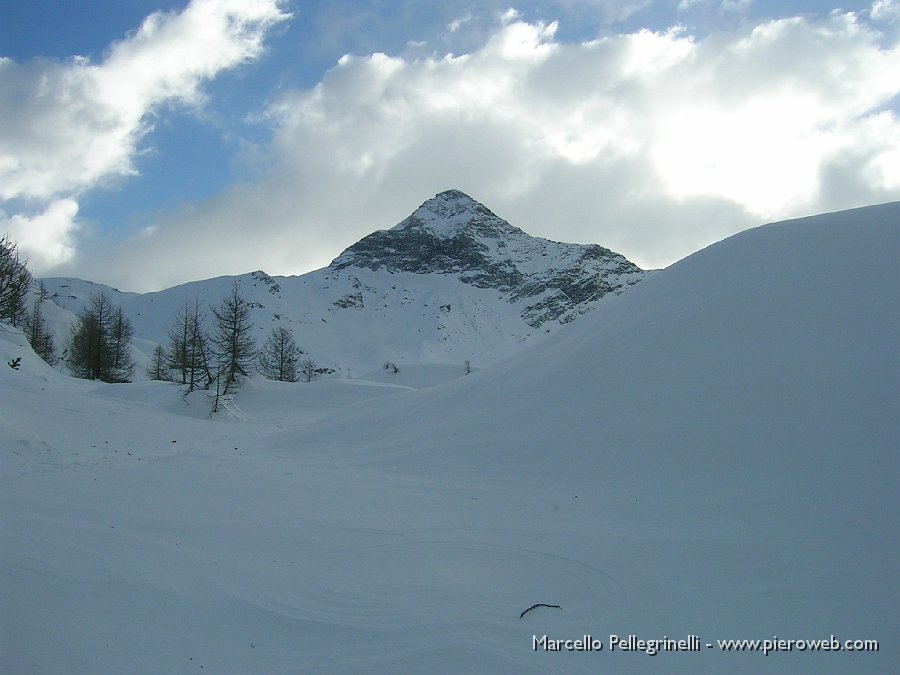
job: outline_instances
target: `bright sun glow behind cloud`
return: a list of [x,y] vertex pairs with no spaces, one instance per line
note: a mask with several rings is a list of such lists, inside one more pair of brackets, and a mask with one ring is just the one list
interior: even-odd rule
[[[776,218],[815,202],[820,185],[820,168],[838,153],[858,149],[875,152],[867,177],[872,185],[888,191],[900,188],[900,176],[889,159],[896,151],[896,145],[889,142],[880,145],[869,131],[873,125],[896,129],[897,121],[890,113],[873,111],[897,91],[896,73],[900,71],[900,53],[895,46],[891,51],[876,50],[872,34],[860,29],[852,15],[834,16],[829,26],[811,26],[799,19],[776,21],[757,27],[750,36],[738,41],[720,54],[719,68],[707,69],[708,81],[698,81],[698,74],[705,74],[703,65],[683,81],[685,97],[663,104],[665,115],[659,115],[652,154],[668,190],[679,199],[701,195],[726,197],[764,218]],[[786,61],[767,80],[729,82],[727,78],[735,69],[729,60],[764,61],[773,50],[791,50],[793,41],[808,43],[803,58]],[[814,62],[815,53],[822,53],[823,59]],[[823,51],[836,49],[826,57]]]
[[[836,140],[827,133],[809,133],[803,118],[802,106],[796,97],[790,97],[789,108],[780,107],[776,97],[768,100],[746,102],[739,110],[729,111],[714,107],[675,111],[659,125],[659,140],[653,151],[657,167],[670,193],[679,199],[705,195],[723,196],[738,203],[764,218],[776,217],[793,206],[806,203],[816,195],[818,163],[835,147]],[[772,151],[778,149],[777,160]]]
[[[521,144],[551,160],[563,159],[577,166],[609,162],[622,155],[637,155],[649,160],[668,191],[678,199],[700,195],[726,198],[765,218],[815,200],[820,167],[836,151],[873,142],[866,129],[880,114],[889,127],[897,122],[889,114],[873,111],[898,89],[894,73],[900,72],[900,51],[878,49],[872,34],[857,27],[852,16],[837,16],[827,25],[813,25],[801,19],[771,22],[750,32],[702,45],[674,30],[665,33],[639,32],[580,45],[553,44],[555,26],[508,20],[482,50],[471,55],[412,61],[380,55],[344,58],[314,92],[288,92],[271,112],[280,120],[278,143],[287,146],[314,134],[327,134],[342,158],[371,157],[386,162],[434,125],[452,124],[463,130],[471,123],[510,126]],[[875,176],[881,188],[897,188],[897,174]],[[767,62],[779,50],[786,57],[772,73]],[[893,149],[889,146],[875,149],[883,167],[893,166],[882,158]],[[370,161],[360,165],[364,173],[373,167]],[[800,59],[797,44],[809,49]]]

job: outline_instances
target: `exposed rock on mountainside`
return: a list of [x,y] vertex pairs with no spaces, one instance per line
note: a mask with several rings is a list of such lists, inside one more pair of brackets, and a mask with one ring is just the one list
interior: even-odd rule
[[452,274],[465,283],[481,288],[499,289],[510,302],[526,301],[521,313],[528,326],[537,327],[548,321],[559,319],[561,323],[571,321],[579,313],[588,310],[588,304],[641,279],[644,272],[622,256],[598,245],[567,244],[531,236],[496,215],[483,205],[458,190],[448,190],[427,201],[411,215],[392,229],[374,232],[347,249],[329,266],[333,271],[353,267],[419,274]]

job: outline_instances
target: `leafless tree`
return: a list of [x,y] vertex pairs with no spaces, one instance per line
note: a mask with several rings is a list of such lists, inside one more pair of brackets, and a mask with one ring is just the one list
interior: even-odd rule
[[298,368],[300,357],[302,353],[294,340],[292,333],[281,325],[272,330],[258,358],[259,370],[267,378],[280,381],[295,382],[298,376]]

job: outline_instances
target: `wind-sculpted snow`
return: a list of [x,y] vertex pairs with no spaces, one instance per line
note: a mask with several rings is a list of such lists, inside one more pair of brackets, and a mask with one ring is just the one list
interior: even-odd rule
[[[19,332],[0,332],[0,361],[22,358],[19,369],[0,366],[0,671],[87,673],[233,672],[788,673],[899,672],[895,611],[900,604],[898,560],[898,424],[900,203],[760,227],[716,244],[645,280],[515,357],[456,379],[433,367],[302,384],[249,380],[225,416],[198,416],[202,398],[183,402],[177,386],[158,383],[101,385],[69,379],[38,361]],[[875,640],[878,651],[722,651],[717,640],[831,640]],[[623,645],[665,638],[695,643],[700,651],[626,650]],[[590,652],[546,649],[569,641],[603,646]],[[358,268],[359,292],[369,302],[367,270]]]

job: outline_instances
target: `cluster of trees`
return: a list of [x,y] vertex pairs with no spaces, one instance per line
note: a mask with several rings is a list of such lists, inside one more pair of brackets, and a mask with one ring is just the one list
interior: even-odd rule
[[18,246],[7,236],[3,236],[0,240],[0,320],[16,326],[20,325],[27,311],[27,301],[32,285],[32,278],[25,263],[19,259]]
[[265,344],[258,357],[258,371],[269,379],[288,382],[310,382],[317,379],[320,375],[317,364],[297,346],[291,333],[288,329],[280,326],[272,329]]
[[133,374],[135,366],[131,353],[131,344],[134,331],[130,322],[119,307],[115,305],[106,293],[101,292],[91,296],[88,302],[79,314],[73,328],[66,352],[66,362],[74,375],[82,378],[107,382],[127,382]]
[[42,304],[46,297],[46,289],[42,283],[36,286],[25,262],[20,259],[17,245],[7,234],[0,238],[0,322],[5,322],[22,329],[36,353],[48,363],[53,364],[57,359],[55,346],[42,312]]
[[250,313],[250,304],[241,296],[239,286],[236,281],[231,292],[217,307],[210,308],[214,323],[212,331],[208,330],[209,312],[200,305],[199,298],[192,303],[186,302],[179,310],[169,331],[168,344],[156,346],[148,364],[147,375],[153,379],[179,382],[187,393],[197,390],[209,390],[215,385],[217,395],[234,393],[239,384],[239,377],[248,375],[256,356],[256,345]]
[[[76,376],[112,382],[126,381],[133,373],[134,365],[131,355],[132,326],[119,308],[115,306],[106,294],[102,293],[91,297],[88,304],[77,318],[69,343],[64,352],[65,361]],[[58,359],[55,344],[43,314],[43,304],[47,297],[47,290],[43,283],[35,284],[25,262],[19,258],[17,245],[7,234],[0,238],[0,321],[21,328],[35,352],[52,366]]]
[[[319,375],[316,364],[297,345],[290,331],[280,326],[273,329],[262,349],[258,350],[250,317],[250,303],[241,296],[239,287],[236,282],[230,294],[208,312],[200,306],[199,300],[183,305],[170,328],[168,344],[156,346],[148,365],[147,374],[153,379],[180,382],[188,392],[200,389],[211,389],[215,384],[217,393],[230,394],[236,389],[242,376],[247,376],[254,368],[269,379],[290,382],[315,380]],[[212,316],[213,330],[207,329],[210,312]]]
[[[217,394],[231,394],[239,385],[240,379],[255,369],[269,379],[291,382],[316,380],[320,374],[315,362],[298,347],[290,331],[280,326],[273,329],[261,350],[257,348],[250,316],[250,304],[242,295],[236,281],[231,292],[218,306],[203,309],[198,299],[181,307],[170,328],[168,344],[156,346],[148,364],[147,375],[153,379],[179,382],[187,392],[215,388]],[[134,330],[130,321],[105,292],[92,295],[77,317],[63,356],[72,373],[78,377],[109,382],[126,382],[134,375],[135,363],[131,353]],[[42,313],[42,304],[48,297],[43,283],[35,285],[25,263],[19,258],[17,244],[6,235],[0,239],[0,320],[22,329],[37,354],[52,365],[58,360],[53,339]],[[210,314],[213,327],[209,330]]]
[[[282,327],[274,328],[262,350],[258,350],[250,314],[250,304],[242,295],[236,281],[230,293],[216,306],[203,308],[198,299],[184,304],[178,311],[169,330],[167,343],[156,346],[147,364],[147,375],[152,379],[181,383],[186,392],[215,389],[217,406],[219,396],[232,394],[239,387],[240,379],[256,369],[267,378],[290,382],[315,380],[319,374],[315,363],[298,348],[290,331]],[[67,360],[74,374],[83,377],[113,382],[126,381],[134,372],[134,363],[130,356],[130,347],[133,330],[129,321],[104,293],[92,297],[79,317],[67,353]]]
[[292,332],[280,326],[273,329],[258,357],[258,369],[266,377],[273,380],[293,382],[297,380],[298,372],[298,366],[301,356],[301,352],[294,340]]

